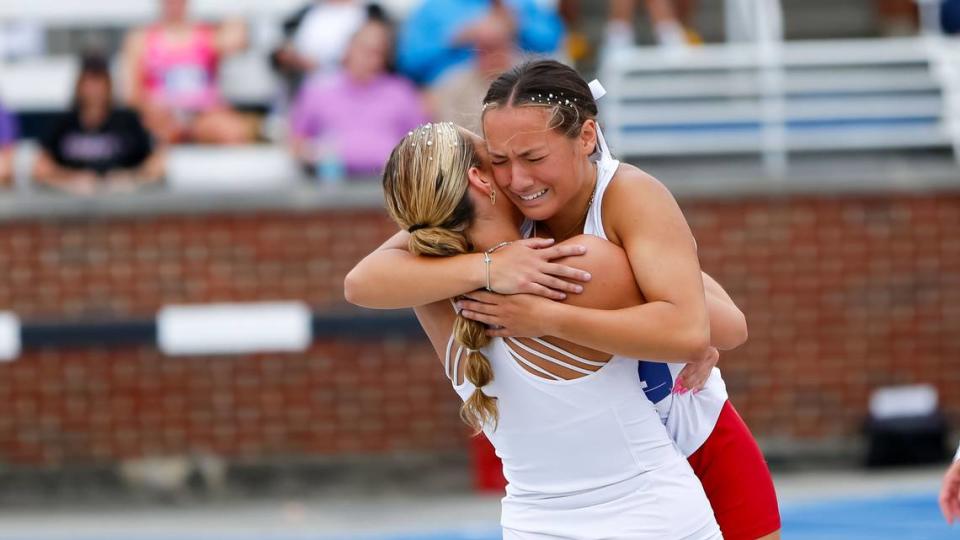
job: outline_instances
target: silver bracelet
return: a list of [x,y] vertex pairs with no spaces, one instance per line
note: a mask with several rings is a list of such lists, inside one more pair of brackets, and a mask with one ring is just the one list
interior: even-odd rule
[[492,260],[491,254],[499,249],[504,247],[512,243],[511,241],[504,241],[484,251],[483,255],[484,257],[483,261],[485,266],[485,270],[486,284],[485,289],[490,292],[496,292],[491,288],[490,271]]

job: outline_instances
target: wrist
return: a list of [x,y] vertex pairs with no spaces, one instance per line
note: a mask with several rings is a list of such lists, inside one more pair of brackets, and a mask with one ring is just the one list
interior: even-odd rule
[[469,291],[473,291],[485,288],[486,286],[487,265],[484,261],[484,252],[465,255],[468,271],[463,274],[468,276],[469,287]]
[[536,315],[540,322],[542,335],[548,335],[562,338],[568,333],[565,331],[566,323],[566,314],[568,306],[560,302],[547,302],[543,310]]

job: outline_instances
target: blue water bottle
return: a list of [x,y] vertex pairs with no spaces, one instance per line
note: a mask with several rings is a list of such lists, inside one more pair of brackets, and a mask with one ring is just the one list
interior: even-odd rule
[[334,138],[327,136],[319,140],[317,144],[317,160],[315,164],[315,173],[321,184],[328,185],[333,185],[342,183],[345,178],[345,167],[339,151],[339,146]]

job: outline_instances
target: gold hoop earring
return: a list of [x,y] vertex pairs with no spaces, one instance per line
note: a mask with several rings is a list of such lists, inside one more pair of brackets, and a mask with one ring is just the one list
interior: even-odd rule
[[490,195],[491,205],[495,205],[496,201],[496,191],[492,189],[491,190]]

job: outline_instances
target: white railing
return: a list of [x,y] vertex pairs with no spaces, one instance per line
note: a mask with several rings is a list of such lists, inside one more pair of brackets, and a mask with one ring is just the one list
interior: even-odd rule
[[755,153],[761,156],[770,176],[783,177],[790,152],[935,147],[952,147],[960,157],[960,41],[939,34],[939,2],[920,0],[924,30],[921,37],[784,42],[782,38],[782,13],[776,0],[728,0],[726,13],[729,42],[692,48],[684,55],[665,55],[653,47],[613,51],[602,60],[601,77],[610,94],[601,105],[601,115],[613,149],[625,157],[707,154]]
[[745,153],[761,154],[770,175],[782,175],[789,152],[817,150],[900,148],[950,146],[960,139],[960,69],[945,48],[939,57],[934,55],[927,40],[919,38],[787,42],[768,52],[753,44],[729,44],[709,45],[693,49],[683,58],[668,58],[655,49],[639,48],[615,52],[604,59],[601,77],[610,94],[601,105],[602,118],[614,150],[625,156]]

